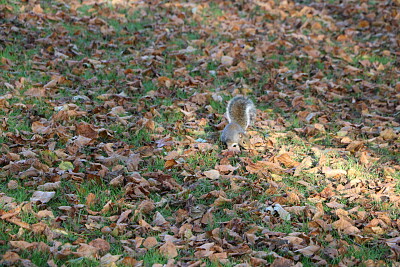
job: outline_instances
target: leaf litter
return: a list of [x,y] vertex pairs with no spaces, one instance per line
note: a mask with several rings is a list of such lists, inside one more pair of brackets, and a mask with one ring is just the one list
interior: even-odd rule
[[[368,266],[397,265],[400,259],[399,176],[400,89],[399,74],[399,3],[395,1],[366,2],[258,1],[133,2],[129,1],[12,1],[0,4],[0,48],[0,108],[0,186],[1,264],[31,266],[92,265],[111,266],[204,266],[212,264],[234,266],[364,265]],[[218,131],[224,128],[224,111],[227,100],[237,94],[248,94],[255,102],[258,109],[256,124],[249,130],[252,150],[242,152],[224,151],[218,140]]]

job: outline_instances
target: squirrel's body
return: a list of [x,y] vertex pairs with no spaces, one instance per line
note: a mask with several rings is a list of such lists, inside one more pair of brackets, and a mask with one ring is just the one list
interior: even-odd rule
[[246,134],[246,129],[254,122],[256,114],[256,110],[253,102],[249,99],[241,96],[237,96],[230,100],[227,106],[226,115],[229,123],[222,132],[221,137],[221,141],[227,144],[228,148],[235,147],[239,145],[247,149],[250,145],[248,136]]

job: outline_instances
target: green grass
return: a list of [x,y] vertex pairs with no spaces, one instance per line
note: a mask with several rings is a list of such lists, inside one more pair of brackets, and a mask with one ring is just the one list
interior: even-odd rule
[[[387,178],[381,166],[394,166],[399,164],[396,140],[383,145],[379,141],[366,142],[364,149],[380,160],[367,166],[362,165],[358,154],[344,153],[346,145],[339,143],[337,133],[345,123],[360,124],[350,135],[353,140],[367,140],[371,138],[362,132],[363,127],[375,127],[376,121],[361,114],[360,101],[382,116],[387,116],[397,104],[391,90],[396,87],[397,55],[384,53],[380,46],[369,47],[369,43],[380,41],[375,34],[357,33],[351,44],[335,42],[338,33],[331,32],[326,19],[319,14],[299,15],[305,1],[296,1],[295,8],[276,1],[270,7],[278,13],[273,13],[258,5],[235,3],[234,9],[212,1],[198,4],[196,14],[192,7],[161,4],[154,6],[114,6],[111,2],[79,6],[71,19],[56,21],[45,19],[39,24],[34,17],[15,26],[21,29],[5,34],[6,42],[0,44],[0,56],[13,62],[10,70],[0,68],[0,96],[11,92],[10,110],[0,109],[0,117],[6,118],[5,126],[0,122],[0,169],[8,164],[5,159],[14,154],[20,155],[25,148],[36,152],[38,162],[50,168],[48,173],[20,179],[18,174],[32,165],[18,169],[18,164],[31,160],[23,156],[11,172],[0,170],[0,191],[15,200],[16,205],[27,202],[38,185],[60,180],[62,185],[50,203],[33,207],[34,213],[22,211],[18,216],[24,222],[31,224],[42,222],[65,233],[55,237],[55,242],[72,243],[81,238],[88,242],[101,237],[111,243],[111,255],[132,256],[122,247],[138,237],[157,236],[161,246],[165,234],[174,235],[183,223],[195,224],[197,219],[190,218],[193,209],[208,210],[217,198],[204,196],[213,191],[225,192],[230,202],[213,207],[213,222],[202,226],[206,232],[219,228],[225,243],[223,249],[239,243],[225,231],[226,223],[237,218],[243,227],[238,230],[240,235],[253,226],[287,234],[299,232],[309,235],[310,214],[292,215],[292,221],[286,222],[271,215],[272,221],[264,220],[266,206],[287,196],[287,192],[295,192],[300,198],[299,206],[317,205],[308,198],[317,198],[326,186],[356,188],[348,184],[359,178],[365,185],[360,198],[351,200],[335,188],[335,197],[322,200],[326,221],[331,223],[337,219],[336,210],[324,204],[333,201],[344,204],[344,211],[358,206],[367,213],[370,221],[379,212],[384,212],[392,221],[399,220],[399,208],[392,203],[372,199],[371,194],[379,191]],[[254,127],[262,138],[272,137],[274,148],[260,149],[256,156],[246,151],[234,156],[221,153],[222,146],[204,152],[197,149],[195,140],[200,138],[214,145],[213,133],[218,134],[215,125],[221,121],[227,101],[245,85],[252,89],[250,95],[260,111],[257,123],[269,120],[279,126],[280,136],[268,127]],[[129,175],[124,160],[107,167],[105,178],[90,179],[98,174],[96,170],[89,170],[93,163],[103,163],[102,158],[110,156],[107,145],[117,154],[141,153],[138,171],[152,185],[134,185],[135,190],[149,190],[144,194],[126,193],[125,184],[110,188],[109,181],[118,175]],[[310,155],[313,168],[318,166],[316,173],[303,172],[295,178],[292,169],[278,175],[283,179],[276,181],[271,170],[263,170],[266,175],[250,174],[246,168],[251,161],[270,160],[284,152],[289,152],[298,163]],[[354,237],[343,235],[333,229],[334,240],[344,240],[351,245],[345,253],[334,259],[316,254],[335,266],[346,257],[358,259],[362,265],[368,259],[389,261],[390,249],[381,242],[389,236],[383,235],[361,246],[354,245]],[[39,141],[25,141],[17,146],[11,137],[18,132],[26,139],[33,138],[31,123],[42,118],[51,121],[55,113],[54,107],[75,102],[79,109],[88,112],[85,117],[56,122],[52,127],[62,131],[56,134],[42,135]],[[76,154],[69,152],[69,141],[78,135],[75,126],[82,121],[109,130],[114,137],[99,138],[90,145],[80,148]],[[0,255],[10,249],[8,241],[19,239],[31,242],[48,242],[45,235],[36,235],[0,219],[0,239],[6,241],[0,249]],[[242,176],[244,181],[235,182],[240,187],[233,190],[229,178],[211,180],[203,177],[202,173],[224,163],[240,167],[231,174]],[[24,91],[45,85],[56,74],[69,80],[47,92],[44,98],[25,97]],[[142,174],[159,171],[170,176],[183,187],[182,192],[174,189],[163,191],[156,181]],[[146,266],[168,263],[157,247],[134,255]],[[56,265],[75,266],[99,266],[98,259],[77,258],[70,256],[63,259],[55,259]],[[325,132],[310,136],[295,131],[319,122],[320,115],[329,119]],[[56,14],[60,11],[71,15],[69,6],[47,0],[39,2],[45,14]],[[314,266],[315,260],[277,246],[273,251],[281,256],[295,258],[305,266]],[[145,228],[138,225],[141,218],[151,225],[157,211],[175,228]],[[18,254],[43,267],[52,256],[41,252],[22,251]],[[235,61],[247,63],[247,68],[230,71],[219,62],[221,54],[235,56]],[[326,178],[319,167],[346,170],[349,174],[340,181]],[[242,257],[229,257],[229,263],[223,264],[201,259],[206,266],[234,266],[238,263],[250,262],[246,254]],[[177,262],[193,256],[197,247],[185,244],[178,251]],[[15,13],[25,13],[26,2],[0,0],[0,4],[10,5]],[[167,170],[164,157],[172,151],[179,151],[178,164]],[[114,106],[122,106],[130,118],[123,121],[108,114]],[[311,59],[301,48],[309,44],[321,52],[321,59]],[[147,213],[136,210],[143,200],[152,200],[157,208]],[[322,112],[308,123],[299,119],[298,111]],[[195,92],[207,94],[207,104],[190,103],[190,98]],[[39,219],[33,214],[43,209],[51,210],[58,219]],[[119,215],[132,208],[125,227],[115,227]],[[88,209],[99,213],[110,200],[111,210],[93,216],[95,222],[90,222]],[[397,171],[392,174],[395,194],[400,194],[400,176]],[[56,169],[63,160],[81,168],[65,171]],[[293,108],[292,101],[296,95],[303,95],[306,106]],[[356,74],[343,74],[343,69],[349,64],[364,71]],[[164,75],[174,82],[167,90],[157,80]],[[349,54],[353,62],[345,62],[330,46]],[[190,213],[178,224],[175,215],[180,208]],[[21,88],[7,89],[4,82],[16,86],[21,77],[27,80]],[[155,124],[155,131],[139,124],[149,117]],[[75,206],[85,203],[89,194],[96,195],[95,202],[87,207]],[[172,54],[191,45],[197,51],[180,55]],[[173,143],[160,148],[157,142],[169,135]],[[106,21],[105,27],[87,22],[95,17]],[[12,179],[18,181],[19,189],[7,189],[7,183]],[[55,60],[55,51],[67,54],[69,59]],[[375,76],[369,73],[381,64],[386,68]],[[256,36],[246,35],[246,27],[256,27]],[[44,44],[36,41],[51,35],[52,44]],[[359,64],[359,60],[368,60],[373,65],[366,69]],[[320,83],[328,88],[325,95],[315,89]],[[174,25],[174,15],[184,20],[184,25]],[[77,94],[89,97],[89,101],[73,100]],[[373,11],[379,2],[369,1],[368,11]],[[130,98],[112,96],[105,99],[104,95],[124,93]],[[176,68],[185,68],[187,75],[176,75]],[[192,244],[200,244],[203,233],[192,231],[199,239]],[[305,43],[297,36],[302,34],[310,38],[310,43]],[[76,210],[71,212],[60,210],[59,206],[69,206]],[[306,73],[299,81],[293,78],[293,73]],[[363,87],[363,82],[370,82],[375,87],[370,90]],[[111,227],[113,233],[101,233],[103,226]],[[106,27],[113,27],[115,34],[104,34]],[[316,22],[322,25],[321,31],[309,26]],[[327,159],[323,167],[318,165],[322,155]],[[204,126],[196,125],[201,118],[209,122]],[[321,246],[329,246],[322,238],[316,237]],[[262,98],[268,93],[273,94],[269,102]],[[204,243],[214,242],[206,233]],[[187,116],[180,110],[194,113],[193,117]],[[323,42],[315,39],[321,34],[325,36]],[[67,154],[64,158],[56,155],[60,151]],[[278,30],[270,25],[285,25]],[[222,96],[222,102],[215,100],[214,96]],[[320,70],[324,77],[313,76]],[[359,86],[361,92],[355,93],[354,86]],[[357,227],[369,223],[357,221]],[[298,182],[308,182],[312,189]],[[396,124],[385,120],[388,127]],[[271,264],[275,258],[271,256],[267,259]],[[19,108],[19,103],[26,105],[26,109]],[[54,143],[57,152],[48,146]],[[5,20],[7,26],[16,22]],[[125,16],[122,20],[112,14]],[[361,15],[356,9],[354,18]],[[327,13],[335,20],[336,14]],[[359,52],[355,53],[354,46],[358,46]],[[265,238],[259,230],[257,236]],[[255,62],[259,55],[263,60]],[[332,96],[332,92],[344,98]],[[27,42],[30,35],[33,43]]]
[[210,152],[200,153],[199,153],[195,155],[191,156],[186,159],[187,164],[189,164],[189,166],[197,166],[198,169],[202,171],[206,171],[214,168],[214,167],[218,160],[218,158],[215,151]]
[[140,257],[140,258],[138,259],[143,260],[144,264],[145,267],[149,267],[152,266],[157,263],[160,264],[166,264],[168,260],[167,259],[167,258],[158,252],[154,250],[149,250],[145,255]]

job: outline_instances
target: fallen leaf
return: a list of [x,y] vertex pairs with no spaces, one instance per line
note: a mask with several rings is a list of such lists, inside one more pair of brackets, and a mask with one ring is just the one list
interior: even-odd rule
[[219,171],[215,170],[208,170],[210,171],[205,171],[204,174],[206,177],[212,179],[212,180],[217,179],[221,176],[220,175]]
[[148,237],[144,240],[143,245],[144,247],[148,248],[148,249],[156,246],[157,244],[158,246],[158,242],[156,238],[154,237]]
[[221,62],[223,66],[228,67],[232,65],[233,63],[233,58],[229,56],[222,56],[221,58]]
[[172,243],[172,242],[168,241],[166,243],[159,248],[160,253],[166,257],[169,258],[174,258],[179,255],[178,254],[176,246]]
[[107,253],[110,249],[110,244],[105,240],[100,238],[96,238],[98,239],[93,240],[87,244],[94,247],[98,249],[99,252],[103,253]]
[[36,203],[34,202],[39,202],[43,203],[43,204],[48,202],[55,196],[55,192],[53,191],[49,192],[39,191],[35,191],[30,199],[30,201]]

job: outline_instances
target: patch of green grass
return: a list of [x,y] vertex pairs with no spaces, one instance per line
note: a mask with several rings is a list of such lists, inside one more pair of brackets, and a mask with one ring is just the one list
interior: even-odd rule
[[375,154],[379,155],[379,160],[376,162],[377,166],[381,164],[392,161],[398,164],[400,163],[400,161],[399,152],[393,150],[388,148],[383,147],[379,147],[374,144],[368,144],[368,146]]
[[[66,264],[64,265],[69,266],[83,266],[92,267],[99,266],[100,264],[99,262],[93,259],[90,259],[85,257],[82,257],[78,258],[70,259],[64,263]],[[39,266],[41,266],[40,264]]]
[[32,263],[36,264],[36,266],[47,266],[47,262],[49,258],[50,255],[48,253],[42,252],[35,250],[33,251],[23,250],[20,255],[22,259],[29,259],[33,262]]
[[210,152],[198,153],[194,155],[190,156],[186,158],[186,161],[189,166],[197,166],[198,169],[202,171],[206,171],[214,168],[217,163],[219,159],[216,151],[212,151]]
[[213,100],[210,101],[210,106],[212,107],[215,112],[216,113],[221,114],[225,113],[226,109],[227,101],[220,102]]
[[[91,205],[88,208],[94,211],[99,211],[103,208],[106,203],[110,201],[115,202],[122,197],[123,193],[123,188],[111,187],[107,184],[99,184],[94,181],[88,181],[79,185],[77,184],[75,185],[76,191],[81,203],[86,203],[87,196],[91,193],[95,195],[95,202]],[[104,214],[107,216],[112,214]]]
[[[222,263],[214,261],[212,261],[208,259],[203,259],[202,261],[205,263],[207,267],[232,267],[236,265],[237,264],[234,260],[234,262]],[[230,259],[231,261],[235,259]]]
[[[0,75],[5,81],[9,83],[14,84],[15,80],[22,77],[24,78],[29,77],[28,82],[29,87],[29,80],[33,82],[42,82],[42,75],[32,75],[32,57],[38,53],[39,49],[37,48],[31,49],[27,49],[23,47],[23,43],[26,42],[23,38],[23,36],[16,36],[15,40],[13,45],[8,45],[4,47],[0,47],[0,58],[5,58],[10,60],[13,65],[12,65],[10,70],[6,70],[0,69]],[[10,90],[4,86],[0,86],[0,94],[4,94]],[[22,49],[24,52],[22,55],[20,52]]]
[[144,82],[143,80],[144,94],[145,94],[149,92],[149,91],[156,90],[157,88],[157,86],[150,80],[145,80]]
[[308,197],[311,194],[316,192],[310,192],[310,189],[298,183],[298,181],[304,181],[313,185],[318,185],[321,179],[322,178],[318,175],[308,173],[310,174],[302,174],[301,176],[297,177],[291,176],[287,176],[283,178],[284,183],[290,188],[293,188],[299,191],[304,197]]
[[18,2],[19,1],[9,0],[0,0],[0,5],[6,5],[12,8],[12,13],[14,14],[18,14],[20,11],[20,6]]
[[187,36],[188,40],[197,40],[201,38],[200,34],[197,32],[188,32],[184,34]]
[[[167,126],[183,119],[184,117],[183,113],[179,111],[170,111],[161,113],[160,112],[161,116],[155,118],[155,120],[156,122],[162,124],[160,125],[166,124],[166,126]],[[173,104],[171,103],[167,103],[172,101],[169,99],[167,99],[163,101],[164,106],[169,106]]]
[[[22,111],[17,109],[13,109],[10,113],[6,114],[3,113],[3,111],[0,111],[0,116],[7,116],[8,118],[7,122],[8,128],[13,130],[14,133],[17,130],[21,132],[21,131],[25,131],[30,132],[31,130],[31,126],[30,126],[28,121],[23,119],[21,119],[23,115],[23,113]],[[30,138],[30,137],[31,136],[27,137]]]
[[89,16],[95,11],[91,10],[93,6],[91,5],[82,5],[78,7],[77,11],[83,13],[81,14],[85,16]]
[[144,145],[148,144],[152,141],[148,130],[144,128],[135,131],[127,128],[124,125],[115,123],[111,125],[109,125],[108,129],[114,132],[114,137],[128,144],[133,146],[134,148],[138,148]]
[[[8,196],[13,198],[19,203],[23,202],[24,201],[28,201],[30,197],[27,193],[26,191],[18,189],[14,190],[12,190],[8,189],[7,184],[10,179],[9,179],[5,181],[1,180],[0,185],[0,192],[2,192],[6,194]],[[19,185],[21,185],[21,181],[17,181]]]
[[209,180],[207,179],[199,179],[196,184],[191,190],[192,194],[197,198],[198,198],[203,195],[216,189],[215,188],[214,184]]
[[168,260],[168,259],[157,251],[153,249],[151,249],[147,251],[147,252],[144,256],[140,256],[139,259],[139,260],[143,260],[144,266],[146,267],[150,267],[157,263],[160,264],[166,264]]
[[274,226],[273,230],[277,232],[287,233],[291,233],[293,231],[293,227],[290,222],[284,221],[282,221],[282,223],[274,225]]
[[[165,162],[163,158],[156,156],[154,156],[147,159],[139,164],[144,168],[148,167],[147,168],[147,171],[152,172],[159,171],[157,170],[162,170],[166,169],[164,167]],[[144,170],[146,170],[145,168]]]
[[332,264],[337,264],[345,257],[349,258],[353,257],[364,262],[370,259],[375,261],[382,260],[386,262],[390,253],[390,248],[380,243],[374,244],[371,243],[358,246],[353,244],[352,240],[348,238],[343,239],[351,245],[347,247],[348,249],[345,254],[334,259],[329,261]]
[[356,56],[353,60],[354,63],[358,63],[360,59],[361,60],[367,60],[371,62],[371,63],[375,63],[376,62],[385,65],[388,63],[394,63],[396,59],[397,58],[394,58],[383,56],[376,55],[372,54],[373,55],[364,54],[364,55],[357,57]]
[[203,16],[211,17],[213,19],[217,18],[224,15],[224,11],[220,8],[218,4],[214,2],[210,2],[209,6],[208,8],[204,8],[202,11]]

